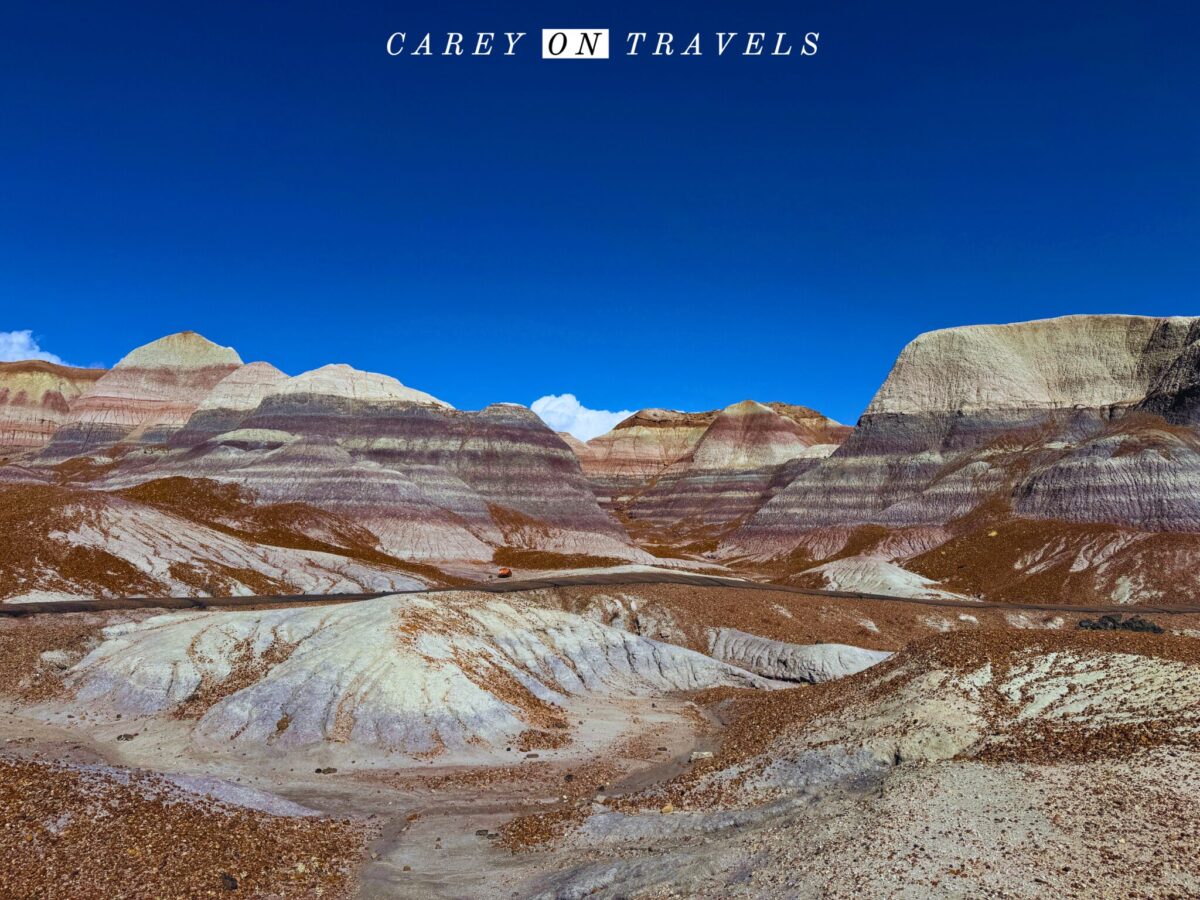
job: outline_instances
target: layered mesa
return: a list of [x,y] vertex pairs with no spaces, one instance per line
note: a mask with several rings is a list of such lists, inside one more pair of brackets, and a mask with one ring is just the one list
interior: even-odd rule
[[[32,362],[0,365],[0,486],[14,492],[9,517],[29,526],[3,559],[9,598],[139,589],[310,590],[329,585],[361,587],[487,576],[503,564],[520,572],[634,565],[730,572],[807,587],[902,595],[1105,603],[1178,602],[1200,585],[1200,431],[1200,354],[1196,319],[1105,315],[947,329],[919,336],[905,349],[857,425],[850,429],[807,407],[747,400],[709,413],[644,409],[588,443],[553,433],[526,407],[503,403],[467,413],[387,376],[335,364],[293,377],[191,333],[172,335],[133,351],[107,373]],[[298,510],[284,549],[332,548],[337,560],[311,556],[301,566],[279,556],[278,532],[216,521],[243,542],[234,552],[212,535],[213,515],[177,503],[166,513],[129,491],[154,482],[177,486],[185,497],[234,483],[245,505]]]
[[108,373],[66,369],[45,363],[10,364],[0,371],[0,426],[11,435],[9,465],[0,468],[0,489],[11,494],[4,515],[21,534],[3,553],[3,597],[32,600],[74,596],[180,593],[301,593],[397,589],[456,580],[453,568],[494,572],[492,558],[501,550],[564,560],[585,556],[620,562],[649,561],[614,519],[600,508],[570,449],[527,408],[501,403],[478,412],[464,412],[388,376],[333,364],[291,378],[265,362],[244,364],[236,352],[190,332],[163,338],[128,354]]

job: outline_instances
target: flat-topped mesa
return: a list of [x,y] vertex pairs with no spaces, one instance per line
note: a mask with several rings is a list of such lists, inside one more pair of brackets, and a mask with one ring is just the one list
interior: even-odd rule
[[[1165,440],[1151,433],[1167,424],[1145,412],[1171,414],[1181,423],[1191,422],[1200,321],[1194,317],[1076,316],[1006,325],[970,326],[925,333],[906,346],[851,436],[830,459],[802,473],[752,516],[731,542],[743,550],[786,549],[802,531],[824,526],[875,523],[896,526],[944,524],[969,512],[991,497],[1023,514],[1081,521],[1103,520],[1150,529],[1174,521],[1152,495],[1159,487],[1178,498],[1200,470],[1200,460],[1179,441],[1163,473],[1164,460],[1123,459],[1130,454],[1150,453]],[[1143,472],[1136,503],[1121,502],[1119,487],[1135,470]],[[1117,429],[1134,413],[1147,419],[1118,437],[1095,444],[1092,439]],[[1067,459],[1078,452],[1087,456],[1074,465]]]
[[[993,432],[1020,427],[1073,426],[1089,429],[1143,402],[1175,368],[1180,357],[1200,336],[1199,319],[1186,317],[1161,318],[1114,315],[1079,315],[1005,325],[968,326],[923,333],[904,348],[888,377],[868,407],[845,452],[881,440],[916,440],[920,448],[968,449],[990,440]],[[894,424],[907,418],[902,429]]]
[[68,418],[71,403],[103,376],[106,370],[75,368],[38,360],[0,362],[0,458],[27,453],[41,449],[49,442],[53,434]]
[[218,383],[242,365],[241,359],[232,348],[218,346],[194,332],[182,332],[165,337],[132,351],[72,403],[67,421],[57,431],[42,455],[43,459],[61,459],[107,448],[124,441],[146,444],[161,443],[183,425]]

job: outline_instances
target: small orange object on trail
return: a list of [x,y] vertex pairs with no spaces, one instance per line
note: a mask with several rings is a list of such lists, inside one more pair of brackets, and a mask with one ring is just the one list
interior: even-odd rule
[[512,572],[511,568],[507,567],[501,567],[498,572],[498,576],[501,578],[508,578],[512,576]]

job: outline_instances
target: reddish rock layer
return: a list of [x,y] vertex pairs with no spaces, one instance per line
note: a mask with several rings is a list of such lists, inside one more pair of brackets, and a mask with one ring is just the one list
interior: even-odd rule
[[58,428],[66,421],[73,401],[90,388],[105,374],[104,370],[75,368],[37,360],[0,363],[0,458],[44,448]]
[[[1145,434],[1151,445],[1139,447],[1134,437],[1117,440],[1127,449],[1117,454],[1114,442],[1087,443],[1154,398],[1160,408],[1171,404],[1161,385],[1179,381],[1178,365],[1199,335],[1195,320],[1113,316],[1075,316],[1006,326],[974,326],[922,335],[906,348],[852,435],[829,460],[803,473],[759,510],[733,540],[733,547],[760,552],[788,549],[807,528],[872,522],[893,525],[941,524],[963,515],[994,495],[1013,496],[1023,512],[1081,521],[1102,520],[1144,528],[1164,522],[1158,501],[1142,496],[1135,505],[1116,499],[1097,504],[1097,490],[1109,491],[1114,498],[1132,496],[1121,484],[1137,485],[1136,491],[1186,496],[1191,478],[1193,452],[1185,441],[1165,456],[1152,449],[1159,439]],[[1071,463],[1065,458],[1082,453],[1088,458]]]
[[[762,404],[747,400],[720,411],[696,414],[646,410],[624,421],[614,431],[588,442],[581,462],[599,497],[633,524],[646,525],[674,532],[673,538],[694,538],[698,532],[727,528],[747,516],[816,459],[827,455],[851,430],[806,407],[778,403]],[[671,536],[659,538],[671,542]]]
[[[487,561],[499,546],[629,559],[643,559],[617,523],[599,508],[572,452],[534,414],[522,407],[500,404],[476,413],[458,412],[436,399],[379,376],[342,367],[329,367],[282,382],[252,409],[200,409],[170,441],[174,450],[124,460],[101,481],[105,487],[125,486],[166,474],[197,475],[244,484],[268,502],[304,502],[348,516],[374,531],[388,551],[407,559]],[[227,429],[214,435],[214,420]]]
[[118,443],[152,444],[162,442],[184,425],[200,404],[219,383],[243,364],[234,350],[216,345],[194,332],[183,332],[160,339],[131,352],[72,403],[67,421],[54,435],[42,457],[50,461],[110,448]]
[[265,397],[273,393],[289,380],[288,376],[270,364],[263,362],[255,362],[240,367],[222,379],[200,403],[182,428],[170,437],[171,446],[193,446],[208,438],[237,427],[247,414],[254,410]]
[[[777,492],[723,543],[724,556],[780,557],[812,543],[821,532],[872,523],[889,528],[941,528],[951,541],[911,560],[913,571],[939,580],[948,588],[1029,601],[1042,596],[1128,602],[1165,598],[1171,584],[1188,585],[1196,549],[1192,536],[1154,537],[1153,532],[1200,533],[1200,441],[1191,418],[1200,325],[1195,320],[1112,316],[1076,316],[1038,322],[953,329],[921,336],[906,348],[852,435],[832,457],[805,470]],[[880,550],[879,559],[900,559]],[[963,546],[976,548],[963,560]],[[980,563],[984,549],[991,564]]]

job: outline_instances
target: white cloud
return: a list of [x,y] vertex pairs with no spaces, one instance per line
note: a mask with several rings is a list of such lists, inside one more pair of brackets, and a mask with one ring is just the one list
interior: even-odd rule
[[552,429],[559,432],[566,432],[583,441],[610,431],[615,425],[633,413],[627,410],[616,412],[605,410],[594,410],[583,406],[573,394],[568,394],[544,396],[533,402],[531,409]]
[[57,355],[41,350],[30,329],[20,331],[0,332],[0,362],[8,362],[35,359],[59,364],[63,364],[63,360]]

